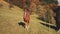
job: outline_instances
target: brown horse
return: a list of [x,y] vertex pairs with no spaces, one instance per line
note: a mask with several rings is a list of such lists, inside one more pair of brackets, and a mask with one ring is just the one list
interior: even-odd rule
[[25,24],[25,28],[28,29],[29,27],[30,18],[30,14],[28,9],[25,9],[24,12],[24,16],[23,17]]

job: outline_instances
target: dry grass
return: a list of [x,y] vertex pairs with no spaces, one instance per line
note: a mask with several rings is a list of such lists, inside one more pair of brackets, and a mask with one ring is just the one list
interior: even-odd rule
[[[29,30],[28,31],[23,27],[18,25],[18,22],[23,22],[23,17],[22,19],[23,15],[23,10],[16,6],[13,7],[15,8],[13,8],[10,10],[9,10],[7,5],[6,4],[4,8],[4,5],[1,9],[0,7],[0,34],[56,34],[56,31],[55,30],[50,28],[51,29],[47,29],[49,28],[39,23],[41,21],[37,19],[36,20],[37,15],[31,15],[31,18],[29,26],[30,26]],[[6,7],[7,7],[7,8],[6,9]]]

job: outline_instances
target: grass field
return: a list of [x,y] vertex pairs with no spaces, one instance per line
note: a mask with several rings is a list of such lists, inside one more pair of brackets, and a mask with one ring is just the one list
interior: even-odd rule
[[17,23],[22,22],[23,22],[23,10],[20,8],[16,6],[13,6],[15,7],[10,10],[8,7],[8,3],[4,2],[2,2],[3,6],[1,7],[0,8],[0,34],[56,34],[56,31],[54,29],[50,28],[50,29],[47,27],[39,23],[41,20],[38,20],[36,17],[38,16],[34,14],[35,15],[31,15],[31,18],[29,26],[30,26],[29,30],[28,31],[23,27],[18,25],[20,24]]

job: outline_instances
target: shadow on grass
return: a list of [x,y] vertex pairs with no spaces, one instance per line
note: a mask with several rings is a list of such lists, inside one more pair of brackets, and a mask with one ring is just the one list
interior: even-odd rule
[[3,6],[0,2],[0,7],[2,7]]
[[19,26],[23,26],[25,29],[25,23],[23,22],[19,22],[18,24]]
[[39,23],[45,26],[49,27],[56,30],[57,32],[57,27],[56,26],[48,25],[50,24]]
[[41,20],[45,22],[49,23],[49,19],[48,18],[38,17],[36,18],[39,20]]

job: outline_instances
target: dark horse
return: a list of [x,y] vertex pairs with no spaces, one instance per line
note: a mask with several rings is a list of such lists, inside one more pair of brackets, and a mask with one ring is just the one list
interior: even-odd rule
[[60,28],[60,6],[58,6],[52,10],[56,13],[56,14],[55,21],[56,19],[57,30],[59,30]]

